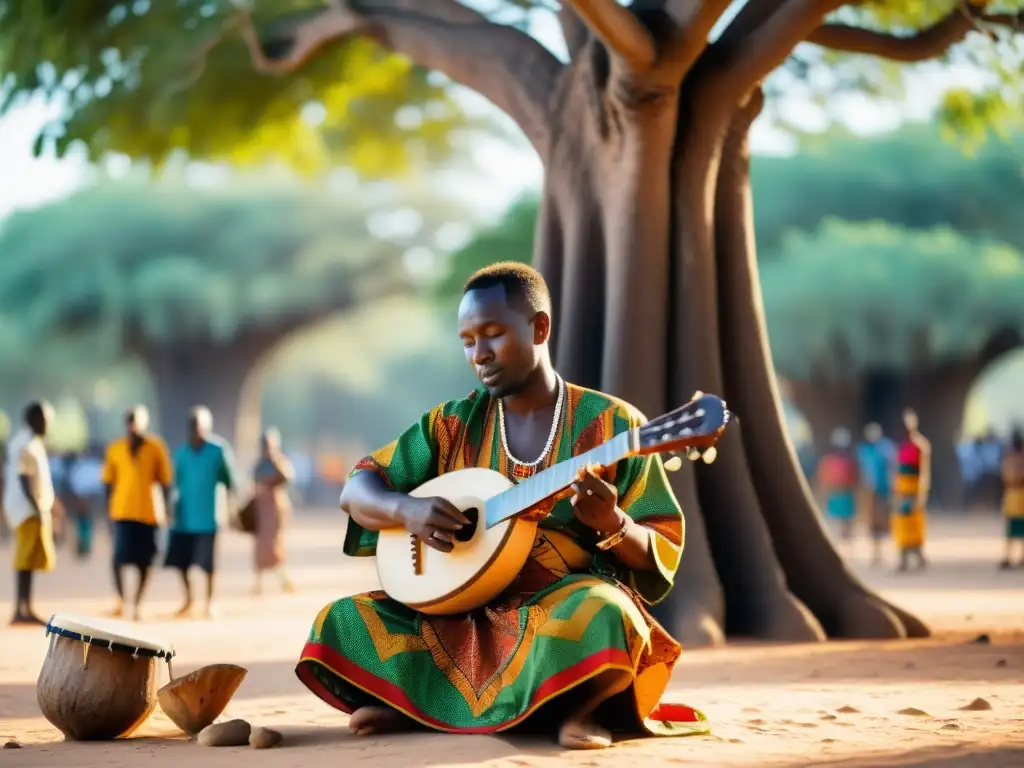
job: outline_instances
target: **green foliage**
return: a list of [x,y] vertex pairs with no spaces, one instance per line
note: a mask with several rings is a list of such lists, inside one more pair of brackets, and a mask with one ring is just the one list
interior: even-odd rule
[[777,255],[762,266],[762,284],[775,364],[781,375],[801,379],[816,369],[839,376],[864,367],[902,368],[914,360],[941,361],[973,357],[995,332],[1006,329],[1024,329],[1024,256],[1012,247],[978,238],[968,238],[947,227],[918,232],[882,222],[855,224],[829,219],[812,233],[793,233],[785,238]]
[[[988,138],[1002,136],[1024,127],[1024,41],[1019,24],[1005,23],[1008,18],[1024,16],[1024,0],[873,0],[869,2],[847,4],[832,14],[830,21],[861,27],[897,37],[910,37],[951,17],[965,21],[968,13],[1002,17],[999,25],[974,18],[966,35],[938,35],[938,40],[954,40],[946,50],[937,49],[932,58],[921,64],[905,64],[880,57],[851,55],[827,49],[799,50],[784,68],[801,79],[803,88],[827,110],[838,92],[853,91],[900,103],[923,81],[906,78],[909,71],[930,68],[934,75],[936,62],[947,66],[950,73],[949,90],[942,98],[936,116],[947,139],[958,143],[968,153],[976,152]],[[970,75],[970,89],[956,83],[964,74]]]
[[909,125],[893,133],[869,139],[835,131],[819,137],[805,137],[799,151],[792,157],[755,156],[751,161],[757,241],[761,250],[776,250],[788,229],[811,230],[826,216],[861,222],[882,219],[917,229],[946,225],[964,233],[987,236],[1024,250],[1024,230],[1021,226],[1021,203],[1024,199],[1024,132],[1006,141],[988,141],[975,156],[967,156],[945,141],[931,125]]
[[[457,127],[475,124],[463,111],[444,80],[358,36],[323,51],[292,75],[272,76],[256,73],[239,30],[239,7],[251,7],[258,28],[270,27],[282,14],[319,7],[317,0],[74,0],[2,0],[0,8],[0,114],[35,93],[43,93],[63,104],[62,115],[40,135],[37,150],[53,145],[59,153],[81,141],[93,159],[115,151],[159,165],[182,152],[193,158],[245,165],[280,160],[307,174],[335,165],[348,165],[366,176],[393,176],[420,162],[448,156],[457,140]],[[974,147],[992,122],[1003,129],[1020,114],[1022,52],[1006,40],[989,46],[979,34],[955,50],[992,74],[983,92],[964,99],[964,93],[951,94],[942,111],[948,125]],[[956,8],[958,0],[886,0],[843,7],[838,15],[859,24],[904,34],[933,22]],[[831,98],[837,76],[859,90],[879,90],[879,82],[894,83],[902,69],[882,61],[818,51],[812,60],[827,73],[822,98]],[[553,13],[556,0],[465,0],[484,9],[497,21],[523,27],[535,13]],[[1022,0],[1003,0],[990,10],[1020,10]]]
[[[303,172],[314,172],[332,164],[347,165],[366,175],[389,176],[407,168],[411,161],[442,156],[449,150],[450,129],[463,123],[464,116],[442,83],[365,39],[354,39],[322,53],[293,75],[273,76],[256,73],[236,25],[239,4],[233,0],[6,0],[0,4],[0,69],[8,98],[0,100],[0,111],[37,91],[67,103],[61,118],[40,137],[39,149],[52,142],[60,153],[77,140],[85,143],[93,159],[113,151],[161,164],[179,150],[201,159],[229,161],[241,165],[283,160]],[[312,0],[261,0],[253,3],[256,22],[262,25],[284,13],[320,5]]]
[[[422,227],[386,238],[371,234],[370,227],[381,200],[364,189],[358,195],[261,184],[205,190],[170,183],[158,185],[123,183],[93,187],[55,204],[10,217],[0,234],[0,304],[22,339],[47,342],[68,332],[87,331],[97,340],[155,343],[190,341],[224,344],[253,329],[289,329],[356,305],[365,298],[410,286],[401,256],[411,247],[430,241],[432,222],[449,222],[460,212],[435,195],[432,201],[417,200]],[[401,197],[386,197],[400,211]]]
[[531,262],[534,234],[538,212],[538,199],[533,195],[526,195],[515,200],[501,219],[496,223],[477,232],[468,243],[452,255],[448,277],[438,285],[438,292],[445,297],[461,296],[463,285],[470,275],[480,268],[499,261]]

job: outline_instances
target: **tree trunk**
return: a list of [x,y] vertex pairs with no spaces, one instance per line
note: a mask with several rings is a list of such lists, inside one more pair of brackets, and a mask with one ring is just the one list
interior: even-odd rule
[[820,377],[804,381],[788,379],[786,383],[791,398],[809,424],[816,456],[820,456],[829,449],[831,435],[834,429],[844,427],[850,430],[855,441],[862,425],[861,410],[861,397],[862,381],[849,378],[837,380]]
[[909,404],[908,376],[905,372],[881,369],[870,369],[862,374],[861,413],[864,421],[879,423],[885,434],[896,440],[902,439],[905,431],[902,414]]
[[[740,418],[724,433],[716,463],[689,468],[672,481],[685,508],[688,536],[677,588],[658,614],[687,645],[709,644],[727,633],[793,641],[840,637],[895,637],[928,633],[921,623],[877,599],[847,571],[822,527],[786,431],[766,339],[753,242],[747,135],[757,104],[745,113],[722,108],[700,88],[665,91],[635,78],[609,85],[608,61],[595,43],[578,57],[557,100],[555,142],[546,159],[546,185],[535,261],[552,283],[558,309],[555,359],[565,378],[621,396],[649,415],[658,415],[688,400],[696,389],[723,394]],[[602,324],[604,345],[594,342]]]
[[259,364],[276,343],[277,339],[253,333],[226,346],[204,343],[175,346],[154,345],[141,353],[149,368],[158,400],[155,426],[172,450],[186,440],[189,411],[193,406],[204,405],[210,409],[214,420],[214,432],[229,443],[235,453],[242,480],[247,476],[246,468],[251,466],[258,451],[261,412],[261,395],[258,371]]
[[956,452],[956,444],[961,428],[967,397],[982,368],[980,360],[937,366],[933,366],[909,376],[907,404],[918,413],[922,431],[932,445],[932,485],[928,502],[934,506],[951,507],[962,503],[964,495],[963,480]]

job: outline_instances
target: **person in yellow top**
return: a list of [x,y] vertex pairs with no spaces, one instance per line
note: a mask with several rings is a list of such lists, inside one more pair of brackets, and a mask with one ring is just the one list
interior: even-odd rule
[[1003,514],[1006,521],[1005,544],[1005,556],[999,565],[1002,570],[1013,568],[1012,553],[1015,543],[1021,544],[1021,555],[1017,563],[1018,567],[1024,567],[1024,434],[1020,427],[1014,427],[1010,437],[1010,450],[1006,452],[1002,461],[1002,477],[1004,486],[1003,505]]
[[132,618],[139,619],[140,606],[157,549],[156,535],[160,524],[158,513],[157,487],[161,488],[165,510],[172,482],[172,470],[167,447],[159,437],[147,433],[150,415],[144,406],[133,406],[126,414],[127,434],[108,445],[103,473],[114,540],[113,572],[118,601],[113,616],[124,616],[124,589],[123,572],[125,566],[134,566],[139,572],[138,584],[132,603]]

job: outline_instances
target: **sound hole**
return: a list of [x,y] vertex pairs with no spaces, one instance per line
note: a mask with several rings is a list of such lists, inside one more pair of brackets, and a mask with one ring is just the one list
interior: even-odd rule
[[463,514],[469,519],[470,524],[455,532],[454,537],[457,542],[462,543],[467,543],[472,540],[476,532],[479,520],[479,510],[475,507],[463,510]]

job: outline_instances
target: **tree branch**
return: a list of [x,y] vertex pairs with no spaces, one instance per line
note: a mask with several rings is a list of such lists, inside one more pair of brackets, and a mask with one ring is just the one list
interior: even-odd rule
[[612,56],[620,61],[633,71],[648,71],[657,61],[657,52],[654,39],[633,13],[614,0],[564,0],[565,4],[570,6],[591,31],[608,49]]
[[952,46],[961,41],[972,31],[988,32],[981,24],[1014,27],[1019,27],[1024,21],[1024,14],[985,14],[981,8],[966,4],[957,8],[935,24],[906,37],[841,24],[823,24],[810,34],[807,41],[828,48],[845,52],[876,56],[906,63],[919,62],[939,56]]
[[558,18],[569,55],[570,60],[574,60],[590,39],[590,30],[575,11],[569,4],[564,3],[559,10]]
[[672,48],[673,64],[685,73],[691,68],[708,46],[708,37],[712,29],[731,4],[731,0],[669,0],[665,5],[665,10],[676,25],[675,43]]
[[325,47],[355,33],[366,35],[423,67],[436,70],[491,100],[517,123],[543,157],[549,142],[549,101],[562,64],[532,37],[511,27],[490,22],[483,15],[453,0],[369,0],[365,2],[336,0],[321,9],[285,16],[259,32],[249,15],[240,17],[242,34],[248,45],[255,69],[270,74],[294,73]]
[[726,96],[735,103],[746,95],[789,56],[795,46],[820,26],[825,15],[843,4],[843,0],[749,0],[717,42],[709,49],[707,62],[716,75],[714,81],[717,87],[724,87]]

